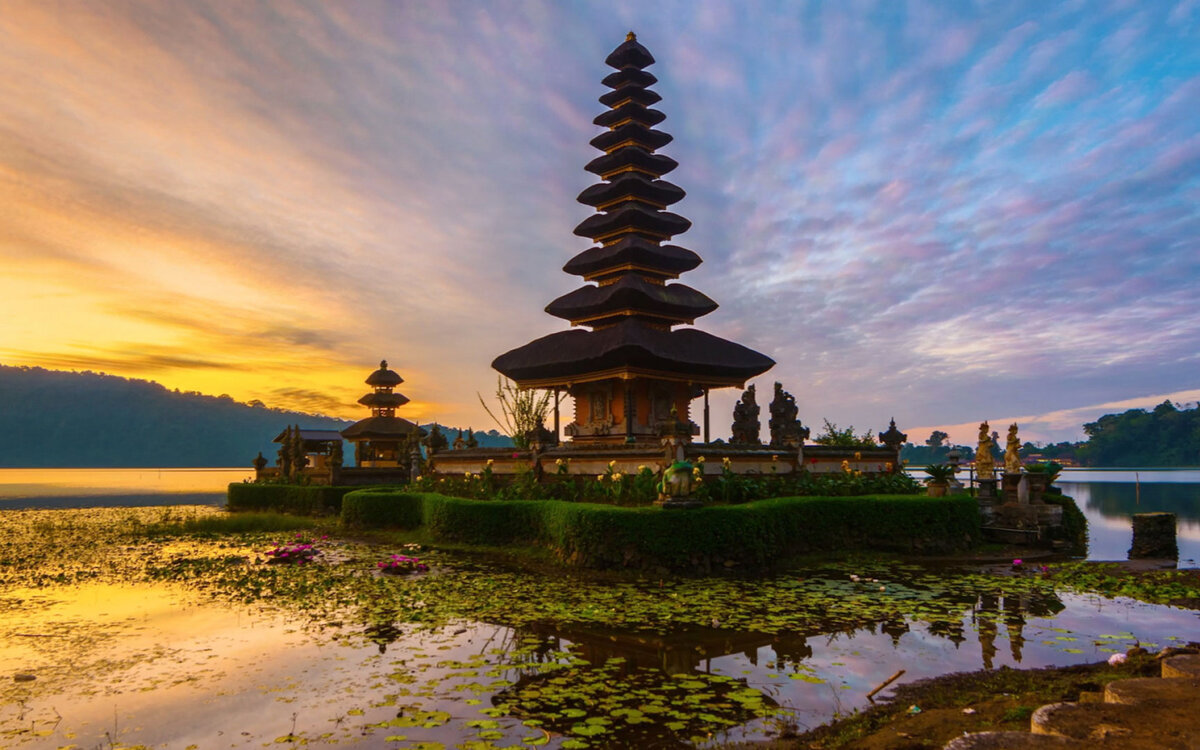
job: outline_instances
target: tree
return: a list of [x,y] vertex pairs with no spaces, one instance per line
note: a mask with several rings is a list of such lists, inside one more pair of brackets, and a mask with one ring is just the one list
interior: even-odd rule
[[932,448],[940,448],[948,438],[948,433],[938,430],[934,430],[925,442],[926,445]]
[[831,423],[828,419],[824,419],[824,432],[813,439],[816,444],[844,447],[869,448],[878,447],[873,431],[869,429],[861,436],[855,436],[853,425],[839,431],[836,423]]
[[499,406],[500,418],[493,412],[484,401],[481,395],[477,393],[480,403],[488,414],[500,427],[511,435],[515,445],[522,449],[527,447],[526,433],[544,424],[547,415],[549,411],[552,392],[517,388],[519,387],[501,375],[498,379],[496,395]]

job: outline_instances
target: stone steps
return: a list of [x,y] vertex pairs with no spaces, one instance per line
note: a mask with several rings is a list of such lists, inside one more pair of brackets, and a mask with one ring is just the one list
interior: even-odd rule
[[1108,684],[1102,693],[1084,694],[1077,703],[1058,703],[1042,706],[1031,716],[1031,732],[985,732],[965,735],[946,744],[943,750],[1040,750],[1044,748],[1061,748],[1065,750],[1200,750],[1200,654],[1175,654],[1161,660],[1162,677],[1118,680]]

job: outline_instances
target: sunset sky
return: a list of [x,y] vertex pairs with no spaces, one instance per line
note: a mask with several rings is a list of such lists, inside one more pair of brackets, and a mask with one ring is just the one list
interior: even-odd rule
[[[682,279],[722,304],[697,326],[771,355],[779,364],[755,382],[766,396],[777,379],[796,396],[804,423],[885,429],[890,416],[918,443],[936,426],[969,443],[980,420],[1020,421],[1025,440],[1079,439],[1081,423],[1124,408],[1200,398],[1200,2],[595,2],[245,2],[0,2],[0,364],[105,372],[248,401],[360,419],[363,380],[383,357],[406,379],[404,417],[491,429],[475,394],[495,391],[494,356],[567,325],[542,307],[582,283],[560,267],[589,244],[571,230],[592,211],[574,198],[596,179],[587,172],[607,55],[631,28],[654,55],[669,154],[682,165],[667,178],[690,194],[674,210],[695,224],[675,241],[706,260]],[[727,436],[734,391],[713,395],[714,437]]]

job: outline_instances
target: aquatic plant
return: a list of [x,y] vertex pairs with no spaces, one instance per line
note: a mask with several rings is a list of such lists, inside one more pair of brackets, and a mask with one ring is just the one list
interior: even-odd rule
[[[312,562],[321,554],[321,550],[316,547],[314,541],[302,533],[297,533],[294,542],[278,544],[263,553],[267,556],[266,563],[281,563],[301,565]],[[322,536],[321,541],[327,540],[328,536]]]
[[414,572],[428,572],[429,566],[421,562],[419,558],[411,557],[405,555],[395,554],[391,554],[387,560],[377,562],[376,566],[382,573],[390,575],[405,575]]

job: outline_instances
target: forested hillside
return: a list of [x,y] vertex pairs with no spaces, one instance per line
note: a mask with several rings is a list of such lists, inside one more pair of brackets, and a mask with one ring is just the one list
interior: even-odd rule
[[[154,382],[88,372],[78,373],[0,365],[0,467],[194,467],[247,466],[260,451],[273,461],[278,447],[270,441],[288,425],[298,424],[306,428],[342,429],[351,422],[237,402],[227,396],[218,397],[169,390]],[[512,444],[504,435],[476,433],[482,446]],[[452,440],[456,430],[444,427]]]
[[1200,404],[1190,409],[1180,407],[1167,400],[1150,410],[1132,409],[1119,414],[1105,415],[1095,422],[1086,424],[1082,427],[1089,439],[1078,448],[1077,455],[1081,463],[1092,466],[1122,466],[1153,467],[1200,466]]
[[[1187,406],[1174,404],[1168,400],[1150,410],[1132,409],[1119,414],[1104,415],[1095,422],[1084,424],[1082,429],[1089,439],[1081,442],[1065,442],[1043,445],[1027,442],[1022,445],[1020,453],[1023,459],[1057,460],[1098,468],[1131,467],[1200,467],[1200,405]],[[915,465],[944,462],[951,446],[944,432],[935,431],[923,445],[905,444],[901,456]],[[999,443],[992,449],[998,461],[1002,460],[1004,436],[994,433]],[[965,463],[973,458],[973,446],[957,446]]]

